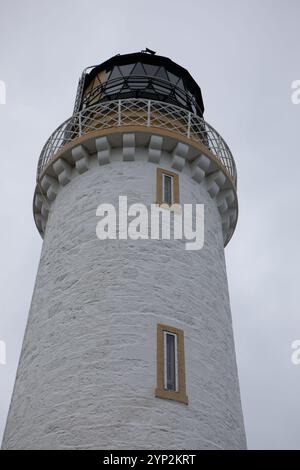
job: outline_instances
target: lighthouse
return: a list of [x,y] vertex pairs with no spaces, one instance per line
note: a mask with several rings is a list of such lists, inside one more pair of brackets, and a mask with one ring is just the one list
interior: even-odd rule
[[[43,241],[41,256],[3,441],[3,449],[244,449],[246,444],[235,352],[224,250],[235,230],[238,214],[236,166],[230,150],[223,138],[204,118],[204,105],[200,88],[187,70],[170,59],[148,51],[115,56],[100,64],[85,69],[79,81],[73,114],[52,133],[42,150],[38,163],[33,205],[34,221]],[[202,206],[203,243],[199,249],[187,249],[184,237],[143,236],[132,238],[116,216],[115,236],[99,238],[99,223],[107,214],[107,207],[118,208],[121,196],[129,206],[155,207],[163,215],[180,218],[187,206]]]

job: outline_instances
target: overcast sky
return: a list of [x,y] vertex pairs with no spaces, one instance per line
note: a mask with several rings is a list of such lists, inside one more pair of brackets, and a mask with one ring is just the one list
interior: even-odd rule
[[32,205],[36,167],[41,148],[52,131],[72,113],[78,78],[83,68],[103,61],[118,53],[136,52],[148,47],[172,59],[188,69],[201,87],[206,110],[205,117],[227,141],[235,157],[238,172],[239,222],[234,236],[226,250],[227,265],[243,408],[249,448],[300,448],[300,367],[291,363],[291,343],[300,337],[299,304],[300,296],[299,277],[299,248],[300,232],[299,213],[300,105],[291,104],[291,83],[300,77],[300,0],[147,0],[114,1],[94,0],[0,0],[0,79],[7,83],[6,105],[0,105],[0,211],[1,219],[0,242],[0,339],[7,343],[7,366],[0,365],[0,443],[6,419],[38,264],[42,242],[33,222]]

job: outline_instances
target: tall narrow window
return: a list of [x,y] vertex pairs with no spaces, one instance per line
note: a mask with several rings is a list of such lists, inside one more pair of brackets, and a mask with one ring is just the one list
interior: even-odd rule
[[169,205],[172,205],[173,201],[173,176],[167,175],[168,174],[163,174],[163,203],[165,203]]
[[184,347],[184,335],[183,331],[173,327],[159,324],[157,327],[157,387],[155,393],[157,397],[179,401],[187,404],[188,400],[186,393],[185,366]]
[[157,204],[161,205],[162,204],[166,204],[170,206],[174,204],[179,204],[179,175],[175,173],[161,168],[157,168]]
[[164,344],[165,364],[164,366],[165,370],[164,385],[166,390],[177,391],[178,373],[178,368],[177,353],[178,355],[177,346],[177,335],[173,333],[167,332],[169,331],[164,331]]

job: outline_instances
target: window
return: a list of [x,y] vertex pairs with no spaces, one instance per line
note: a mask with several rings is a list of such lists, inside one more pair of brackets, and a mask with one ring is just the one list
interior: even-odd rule
[[165,390],[177,391],[178,374],[177,353],[178,355],[177,348],[177,335],[173,333],[167,332],[169,331],[164,331],[164,386]]
[[167,205],[172,205],[173,201],[173,189],[172,191],[173,183],[173,176],[167,175],[168,174],[163,174],[163,202],[169,204]]
[[157,397],[174,400],[188,404],[188,399],[186,395],[185,365],[184,348],[184,335],[183,331],[173,327],[159,324],[157,327],[157,387],[155,393]]
[[134,66],[134,64],[125,64],[127,65],[123,65],[119,67],[120,70],[123,76],[125,77],[129,75],[130,75],[131,72]]
[[173,172],[168,171],[161,168],[157,168],[157,204],[161,205],[162,204],[166,204],[170,206],[174,204],[179,204],[179,175]]

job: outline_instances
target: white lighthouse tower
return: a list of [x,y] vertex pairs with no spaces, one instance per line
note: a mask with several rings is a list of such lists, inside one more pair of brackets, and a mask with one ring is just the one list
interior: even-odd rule
[[[238,211],[235,164],[231,152],[222,138],[203,118],[204,108],[200,88],[186,70],[169,59],[145,52],[115,56],[100,65],[88,68],[83,73],[79,83],[73,115],[56,129],[44,146],[39,161],[33,207],[35,222],[44,242],[3,443],[3,449],[241,449],[246,447],[233,336],[224,251],[235,229]],[[128,204],[161,205],[204,204],[204,246],[198,250],[186,251],[184,239],[133,239],[117,236],[113,239],[99,240],[95,231],[100,218],[96,207],[104,203],[117,207],[120,196],[126,196]]]

